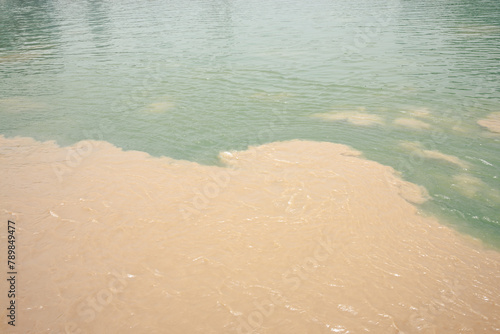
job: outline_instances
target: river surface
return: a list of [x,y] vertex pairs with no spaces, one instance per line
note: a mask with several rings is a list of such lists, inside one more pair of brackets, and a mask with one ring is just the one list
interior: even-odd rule
[[[233,1],[229,0],[167,1],[26,1],[0,0],[0,216],[18,223],[19,277],[18,333],[218,333],[222,332],[257,333],[359,333],[365,331],[381,333],[490,333],[499,331],[500,165],[500,1],[326,1]],[[14,330],[3,320],[0,329]]]

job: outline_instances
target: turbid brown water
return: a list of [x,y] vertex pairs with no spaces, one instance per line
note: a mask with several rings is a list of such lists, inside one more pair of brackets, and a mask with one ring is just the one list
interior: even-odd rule
[[[41,143],[29,138],[0,138],[0,198],[2,226],[10,219],[17,225],[17,317],[15,329],[7,325],[5,314],[7,281],[1,280],[3,318],[0,331],[18,333],[455,333],[491,333],[500,332],[500,253],[485,248],[480,242],[456,232],[435,219],[421,215],[414,203],[422,203],[427,196],[424,189],[400,179],[391,168],[362,158],[359,153],[345,146],[331,143],[299,141],[277,142],[237,152],[223,152],[220,156],[226,167],[208,166],[167,158],[155,158],[138,151],[123,151],[106,142],[91,141],[81,142],[72,147],[59,147],[52,142]],[[2,253],[6,254],[6,228],[1,228]]]

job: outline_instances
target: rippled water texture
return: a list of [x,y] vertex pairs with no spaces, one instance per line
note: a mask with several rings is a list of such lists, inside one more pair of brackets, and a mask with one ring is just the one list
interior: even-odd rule
[[[424,209],[451,222],[457,228],[500,247],[500,224],[498,216],[499,168],[499,132],[480,121],[499,111],[500,5],[499,1],[363,1],[238,1],[234,0],[182,1],[24,1],[0,0],[0,133],[9,136],[22,135],[69,145],[85,139],[105,140],[119,147],[208,164],[217,164],[217,152],[283,140],[300,139],[343,143],[362,151],[368,158],[393,167],[409,180],[426,187],[432,198]],[[463,173],[484,183],[473,197],[453,180]],[[436,151],[448,156],[454,156],[466,164],[452,164],[420,154],[425,151]],[[418,150],[402,149],[406,142],[416,143]]]
[[[446,333],[499,333],[500,165],[499,145],[500,81],[500,2],[496,0],[475,1],[261,0],[134,1],[0,0],[0,216],[3,224],[12,218],[18,225],[18,325],[14,330],[1,321],[0,332],[29,333]],[[7,280],[0,279],[0,304],[6,305]],[[5,229],[0,229],[1,254],[7,254]]]
[[[499,276],[500,254],[440,224],[435,219],[422,217],[411,202],[423,202],[426,197],[425,189],[395,177],[393,169],[361,158],[358,152],[339,144],[299,141],[275,143],[239,151],[220,153],[225,167],[213,167],[167,158],[154,158],[142,152],[124,152],[105,142],[86,141],[69,148],[60,148],[53,143],[40,143],[27,138],[1,139],[0,163],[9,171],[0,178],[0,198],[5,209],[1,216],[3,220],[14,219],[18,227],[19,263],[19,333],[65,332],[106,333],[358,333],[367,331],[374,333],[492,333],[500,330]],[[60,166],[68,152],[81,152],[78,166]]]

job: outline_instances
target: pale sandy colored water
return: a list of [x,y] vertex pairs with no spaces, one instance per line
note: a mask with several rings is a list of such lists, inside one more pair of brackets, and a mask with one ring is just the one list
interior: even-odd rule
[[[397,178],[391,168],[366,160],[347,146],[328,143],[297,141],[272,143],[240,152],[222,152],[221,157],[228,167],[203,166],[192,162],[153,157],[141,152],[125,152],[105,142],[86,141],[69,148],[61,148],[51,142],[41,143],[28,138],[7,139],[0,137],[0,210],[3,227],[8,218],[16,221],[18,258],[18,313],[15,333],[255,333],[490,333],[500,332],[500,253],[484,248],[479,242],[459,234],[432,218],[422,216],[412,202],[423,202],[426,197],[424,189]],[[3,319],[0,331],[10,330]],[[1,238],[5,246],[6,231],[2,227]],[[0,289],[6,291],[6,281],[2,279]]]
[[398,118],[394,120],[394,124],[396,124],[404,127],[416,129],[420,130],[423,129],[428,129],[431,127],[428,123],[412,118]]
[[362,112],[356,111],[350,111],[348,112],[338,112],[326,113],[314,114],[313,117],[316,117],[331,121],[347,121],[350,123],[355,125],[366,126],[382,125],[384,124],[383,120],[380,116]]
[[497,113],[492,113],[490,114],[485,118],[478,121],[477,123],[482,126],[487,128],[490,131],[496,133],[500,133],[500,112],[495,112]]

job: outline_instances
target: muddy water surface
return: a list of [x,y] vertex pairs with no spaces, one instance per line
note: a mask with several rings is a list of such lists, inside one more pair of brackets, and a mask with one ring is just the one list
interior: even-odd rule
[[[17,228],[18,267],[17,324],[13,332],[3,320],[0,329],[15,333],[452,333],[491,333],[500,331],[500,254],[420,213],[415,204],[427,200],[425,189],[400,179],[391,168],[365,159],[359,153],[344,145],[303,141],[276,142],[242,151],[221,152],[223,167],[205,166],[186,161],[153,157],[138,151],[123,151],[106,142],[85,141],[68,148],[27,138],[0,139],[0,188],[1,220],[15,220]],[[2,280],[1,291],[7,291],[6,281]],[[6,241],[6,233],[2,229],[1,238]]]

